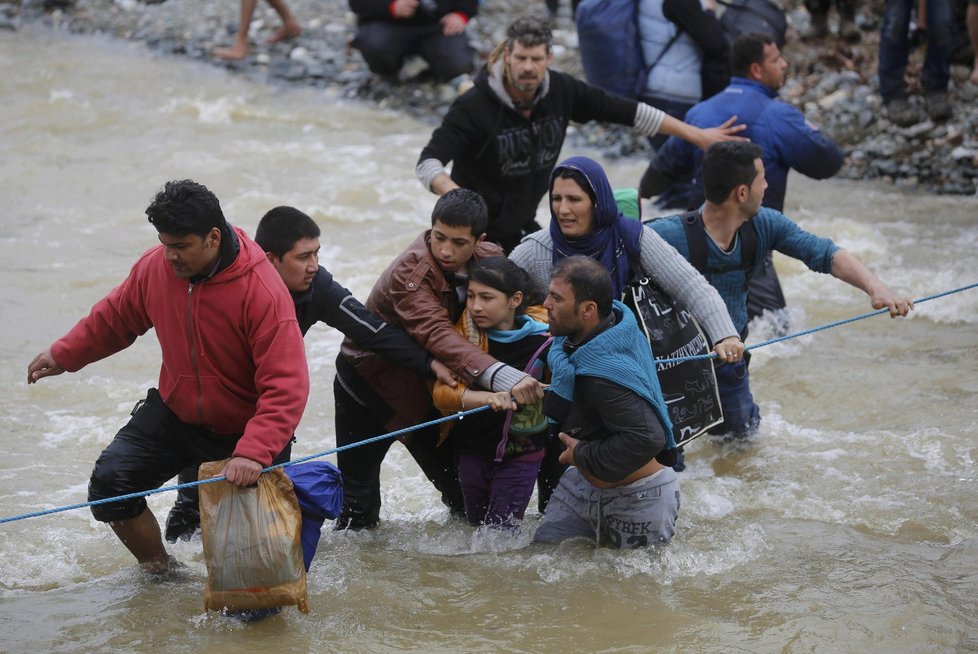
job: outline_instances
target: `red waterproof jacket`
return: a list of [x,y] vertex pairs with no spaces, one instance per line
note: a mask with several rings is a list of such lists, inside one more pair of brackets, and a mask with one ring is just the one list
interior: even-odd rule
[[51,347],[52,356],[60,366],[70,373],[128,347],[137,337],[154,327],[163,353],[158,387],[163,401],[183,422],[202,427],[219,435],[241,436],[233,453],[266,465],[288,444],[303,413],[309,390],[308,370],[294,305],[285,285],[260,248],[239,229],[235,229],[241,247],[235,262],[208,280],[194,284],[178,277],[164,257],[162,244],[149,250],[134,264],[128,277],[92,308],[91,312]]

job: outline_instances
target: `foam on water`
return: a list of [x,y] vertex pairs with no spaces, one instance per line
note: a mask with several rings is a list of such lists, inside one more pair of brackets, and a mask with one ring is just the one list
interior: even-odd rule
[[[402,445],[393,443],[382,472],[382,525],[371,533],[333,532],[327,522],[310,575],[310,616],[293,611],[247,628],[220,615],[201,613],[204,566],[199,539],[169,549],[187,568],[164,581],[147,578],[106,527],[83,509],[0,526],[0,649],[7,651],[328,651],[644,651],[681,646],[691,651],[871,651],[974,650],[978,504],[975,352],[978,290],[923,304],[907,322],[876,318],[767,347],[754,353],[752,384],[764,417],[758,437],[739,444],[703,437],[688,448],[677,537],[666,547],[623,552],[595,548],[587,538],[548,547],[530,543],[540,519],[534,500],[518,533],[477,530],[451,518]],[[416,182],[413,165],[432,127],[310,93],[251,85],[212,69],[46,32],[5,35],[0,60],[0,138],[13,155],[0,160],[8,201],[0,270],[2,361],[13,373],[0,382],[5,454],[0,464],[0,501],[6,514],[83,501],[93,461],[159,371],[159,348],[151,334],[107,361],[26,388],[23,376],[27,360],[63,333],[124,275],[137,255],[156,241],[142,209],[166,179],[193,177],[215,189],[229,218],[251,232],[265,210],[288,203],[313,215],[323,228],[323,263],[362,301],[386,264],[427,226],[434,197]],[[918,296],[972,283],[977,203],[837,181],[817,183],[793,177],[789,200],[804,227],[831,235],[867,261],[895,291]],[[794,329],[868,312],[867,298],[841,282],[778,259]],[[306,338],[313,390],[294,455],[302,456],[334,446],[331,383],[339,333],[319,325]],[[618,180],[637,179],[645,162],[608,162]],[[149,507],[162,521],[174,499],[171,493],[148,497]],[[752,324],[752,343],[775,335],[771,322]]]

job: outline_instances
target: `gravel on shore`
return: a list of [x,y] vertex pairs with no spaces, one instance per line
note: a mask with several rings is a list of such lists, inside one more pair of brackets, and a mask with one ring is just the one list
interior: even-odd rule
[[[269,46],[264,41],[279,25],[278,17],[266,3],[259,2],[251,28],[251,53],[241,61],[226,62],[212,56],[214,48],[230,45],[237,30],[239,3],[235,0],[0,0],[0,29],[17,30],[22,24],[38,22],[75,33],[102,34],[143,43],[154,51],[213,63],[262,83],[301,84],[328,89],[340,97],[368,102],[383,108],[402,111],[435,125],[458,93],[453,86],[426,81],[421,61],[409,62],[398,84],[372,76],[359,54],[348,45],[357,23],[345,0],[286,0],[304,30],[298,38]],[[840,176],[853,179],[880,178],[901,186],[939,193],[974,195],[978,184],[978,86],[968,82],[969,66],[954,64],[949,94],[954,112],[952,119],[939,125],[928,120],[903,129],[887,121],[877,90],[876,59],[882,0],[867,0],[858,20],[863,30],[861,42],[852,45],[832,36],[809,44],[798,37],[810,20],[799,0],[781,0],[787,8],[789,32],[785,53],[793,68],[781,97],[799,107],[810,121],[820,126],[844,148],[848,155]],[[487,0],[468,29],[470,41],[483,58],[503,38],[508,22],[525,12],[545,12],[544,1]],[[569,137],[572,143],[598,148],[607,156],[648,158],[652,152],[646,141],[625,128],[592,123],[574,128]],[[568,3],[563,3],[555,22],[555,69],[581,75],[576,34]],[[907,70],[911,89],[918,89],[923,50],[918,47]]]

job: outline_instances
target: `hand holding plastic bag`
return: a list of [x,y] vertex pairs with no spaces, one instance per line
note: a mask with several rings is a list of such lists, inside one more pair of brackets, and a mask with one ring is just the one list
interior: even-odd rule
[[[203,548],[208,575],[205,591],[205,609],[222,610],[240,610],[295,605],[303,612],[307,612],[307,583],[300,536],[302,518],[292,483],[281,468],[261,474],[256,486],[244,488],[223,481],[199,486]],[[199,472],[201,481],[219,475],[227,464],[225,460],[201,464]]]

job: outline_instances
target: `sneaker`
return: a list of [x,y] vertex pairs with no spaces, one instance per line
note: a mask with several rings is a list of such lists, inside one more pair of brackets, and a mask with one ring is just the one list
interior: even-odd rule
[[945,121],[951,117],[952,111],[946,93],[938,91],[928,92],[925,97],[927,113],[933,121]]
[[891,122],[902,127],[908,127],[916,124],[920,121],[920,117],[916,108],[912,106],[908,99],[904,98],[897,98],[890,101],[885,104],[887,116]]

